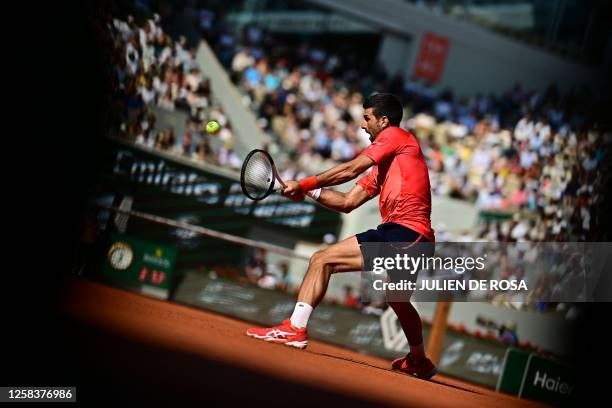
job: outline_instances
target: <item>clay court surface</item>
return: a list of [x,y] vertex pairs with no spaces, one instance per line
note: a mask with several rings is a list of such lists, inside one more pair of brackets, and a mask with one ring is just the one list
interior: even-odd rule
[[243,334],[250,324],[201,310],[154,299],[81,279],[69,279],[62,291],[60,309],[63,324],[57,329],[66,331],[64,347],[68,350],[67,367],[78,374],[78,400],[105,401],[127,398],[160,403],[191,403],[200,405],[209,402],[225,405],[243,403],[272,406],[315,406],[319,404],[344,406],[499,407],[539,405],[440,375],[428,382],[390,371],[388,361],[347,350],[312,340],[305,351],[252,339]]

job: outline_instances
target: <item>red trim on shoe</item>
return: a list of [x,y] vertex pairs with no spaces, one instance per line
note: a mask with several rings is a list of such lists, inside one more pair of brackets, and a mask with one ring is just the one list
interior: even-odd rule
[[425,357],[419,364],[413,364],[411,357],[409,352],[405,357],[395,359],[392,363],[392,369],[397,370],[402,372],[416,377],[422,379],[428,380],[432,377],[437,374],[437,369],[429,359]]
[[252,328],[247,330],[246,334],[251,337],[269,342],[282,344],[302,349],[308,346],[307,329],[305,328],[294,328],[290,323],[290,319],[286,319],[279,325],[267,328]]

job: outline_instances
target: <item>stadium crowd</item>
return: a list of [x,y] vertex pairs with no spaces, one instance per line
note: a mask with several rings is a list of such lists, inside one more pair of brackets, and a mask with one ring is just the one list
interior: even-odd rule
[[459,235],[448,234],[441,228],[440,240],[551,241],[603,239],[605,232],[598,228],[596,208],[601,201],[600,187],[608,183],[609,173],[601,169],[609,161],[611,134],[599,128],[592,114],[599,102],[598,95],[587,89],[572,90],[563,94],[555,85],[542,93],[527,91],[516,85],[501,95],[478,95],[456,98],[450,90],[438,91],[430,84],[417,78],[389,77],[380,67],[363,64],[353,55],[340,55],[303,43],[296,48],[256,26],[248,26],[236,34],[222,23],[210,24],[210,13],[203,13],[202,33],[209,41],[258,116],[260,125],[270,137],[265,147],[282,157],[285,151],[287,159],[280,164],[283,177],[294,178],[319,172],[339,162],[351,160],[369,143],[368,136],[360,127],[363,96],[375,91],[395,93],[403,99],[406,111],[401,126],[411,130],[419,139],[429,167],[433,194],[469,200],[486,213],[492,214],[477,232],[468,231]]
[[[545,242],[605,240],[606,234],[599,226],[603,187],[609,183],[609,172],[604,168],[609,162],[611,133],[598,127],[596,112],[601,96],[585,88],[562,93],[554,84],[544,92],[526,91],[518,84],[499,96],[478,94],[468,98],[456,98],[450,90],[436,90],[433,85],[416,78],[388,77],[380,67],[362,64],[352,55],[340,55],[304,43],[296,48],[256,26],[247,26],[240,32],[231,32],[224,23],[212,24],[210,13],[203,13],[202,33],[212,44],[220,59],[258,117],[260,125],[269,136],[266,148],[280,156],[284,151],[289,159],[281,164],[284,178],[298,178],[352,159],[369,143],[367,134],[360,129],[363,96],[375,91],[391,92],[403,98],[406,111],[401,126],[412,131],[419,139],[429,167],[433,194],[472,201],[484,216],[481,225],[475,230],[452,234],[438,225],[437,241]],[[523,295],[485,293],[483,299],[519,308],[529,306],[541,311],[553,309],[564,310],[566,303],[532,302]],[[574,279],[561,270],[552,281],[549,275],[540,276],[531,294],[549,299]],[[503,265],[495,270],[499,278],[526,278],[521,265],[532,249],[523,253],[501,255]]]
[[[492,214],[479,230],[452,235],[438,225],[438,240],[550,241],[603,239],[604,231],[598,229],[596,208],[601,199],[598,187],[607,183],[609,172],[601,171],[609,152],[611,134],[600,129],[589,114],[599,98],[586,89],[562,93],[553,85],[544,93],[525,91],[518,84],[500,96],[478,94],[468,98],[456,98],[450,90],[437,91],[432,85],[417,78],[389,77],[381,67],[368,65],[353,55],[340,55],[303,43],[296,48],[253,24],[234,34],[223,20],[214,20],[214,13],[202,9],[199,20],[202,36],[208,40],[257,115],[259,124],[269,137],[264,147],[277,154],[282,177],[289,179],[316,173],[337,163],[353,159],[369,144],[368,136],[360,127],[363,96],[375,91],[393,92],[403,99],[406,110],[401,126],[411,130],[419,139],[429,167],[433,194],[469,200],[486,213]],[[232,150],[234,137],[231,125],[222,108],[213,105],[209,82],[199,71],[195,62],[195,49],[186,47],[185,36],[175,42],[162,30],[159,16],[155,15],[138,26],[130,16],[125,22],[115,18],[108,26],[114,41],[114,75],[121,133],[146,146],[179,154],[201,161],[238,168],[241,160]],[[154,109],[184,110],[189,116],[184,134],[177,138],[171,126],[158,130]],[[203,122],[215,118],[223,127],[214,137],[202,131]],[[210,137],[218,139],[222,147],[212,152]]]
[[[234,137],[231,125],[222,107],[216,104],[212,96],[209,80],[202,75],[196,63],[196,48],[188,48],[186,39],[183,35],[176,41],[163,31],[159,15],[154,14],[152,18],[138,22],[130,15],[125,21],[115,18],[107,23],[113,47],[111,80],[113,84],[115,114],[114,123],[120,137],[126,138],[149,148],[168,152],[194,160],[238,169],[241,162],[233,150]],[[171,125],[158,123],[156,109],[168,112],[181,111],[187,115],[184,133],[178,136]],[[206,134],[204,127],[208,120],[216,120],[221,126],[221,130],[213,135]],[[211,137],[217,139],[216,143],[212,143]]]

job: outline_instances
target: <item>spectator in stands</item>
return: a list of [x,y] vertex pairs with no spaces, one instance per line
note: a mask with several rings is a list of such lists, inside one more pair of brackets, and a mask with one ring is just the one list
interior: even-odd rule
[[248,282],[253,284],[257,284],[259,278],[263,276],[267,269],[266,256],[266,252],[262,249],[255,249],[254,253],[247,261],[245,268],[245,272]]
[[138,134],[135,140],[135,143],[149,148],[154,148],[155,146],[155,141],[153,135],[152,137],[152,132],[148,132],[142,131],[141,132],[137,132]]
[[231,144],[225,144],[225,146],[221,148],[218,157],[219,161],[219,165],[235,169],[239,169],[242,165],[242,161],[238,157],[231,146]]
[[175,109],[175,105],[174,100],[172,96],[172,89],[169,87],[164,88],[166,89],[164,93],[160,96],[157,104],[158,106],[169,111],[174,111]]
[[203,137],[198,145],[197,150],[194,154],[194,159],[195,159],[201,162],[205,163],[210,161],[210,148],[208,143],[208,139],[205,137]]
[[358,299],[358,298],[353,295],[353,288],[349,285],[345,285],[344,288],[344,299],[343,301],[345,305],[351,308],[358,309],[362,306],[361,305]]
[[240,51],[234,55],[231,66],[232,72],[232,77],[234,80],[239,79],[243,72],[249,67],[254,65],[254,58],[250,55],[248,47],[242,47]]
[[262,276],[257,279],[257,285],[262,288],[267,289],[274,289],[276,288],[278,284],[278,280],[277,276],[272,273],[268,271],[265,271],[262,275]]
[[155,144],[155,148],[160,150],[167,151],[171,150],[175,145],[175,140],[172,128],[168,128],[159,134]]
[[512,321],[507,321],[499,327],[498,334],[498,340],[503,343],[512,346],[518,346],[519,342],[518,336],[516,332],[516,323]]
[[288,280],[289,267],[288,263],[285,261],[279,263],[278,267],[280,275],[277,285],[277,289],[281,290],[286,291],[289,289],[289,278]]
[[156,96],[155,90],[153,89],[153,85],[151,80],[146,80],[146,84],[144,85],[139,87],[139,92],[141,96],[144,103],[144,104],[148,105],[155,102]]
[[193,143],[192,136],[190,131],[186,131],[183,138],[181,143],[182,149],[181,154],[187,157],[191,157],[193,150]]

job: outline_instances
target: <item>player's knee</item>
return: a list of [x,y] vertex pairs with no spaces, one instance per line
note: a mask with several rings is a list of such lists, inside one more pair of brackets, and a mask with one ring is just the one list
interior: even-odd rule
[[320,255],[322,251],[316,251],[310,258],[309,265],[312,266],[318,264],[320,261],[321,255]]
[[332,274],[336,272],[334,265],[330,261],[330,257],[326,250],[320,250],[315,253],[311,258],[310,263],[311,268],[322,273]]

